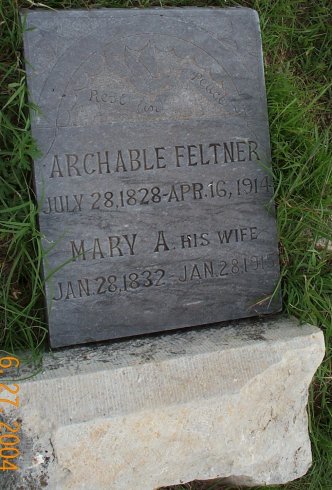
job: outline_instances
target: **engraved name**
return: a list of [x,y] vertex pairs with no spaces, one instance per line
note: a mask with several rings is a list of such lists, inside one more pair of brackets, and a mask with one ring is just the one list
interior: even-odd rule
[[72,258],[75,260],[79,259],[83,260],[90,259],[98,259],[108,257],[115,257],[127,255],[135,255],[135,246],[137,235],[136,233],[129,235],[130,234],[108,236],[104,242],[98,238],[94,238],[87,244],[88,240],[71,240],[70,243]]
[[51,157],[51,167],[50,178],[78,177],[119,172],[137,171],[141,170],[147,171],[164,169],[169,166],[177,167],[190,166],[227,164],[262,160],[258,151],[258,143],[253,140],[244,139],[235,141],[215,143],[204,143],[189,145],[177,145],[173,147],[160,147],[121,149],[113,151],[108,150],[98,151],[93,151],[80,155],[74,153],[56,154]]
[[[214,246],[223,246],[232,243],[236,243],[257,240],[260,233],[256,226],[247,227],[243,227],[217,230],[211,234],[207,232],[183,234],[177,237],[173,241],[169,239],[165,231],[160,230],[156,237],[151,237],[153,241],[150,251],[152,253],[168,252],[177,248],[182,249],[186,249],[202,247],[212,244]],[[131,234],[113,235],[102,238],[96,237],[89,239],[70,240],[68,247],[71,253],[71,257],[74,261],[79,260],[98,260],[106,258],[122,257],[126,255],[136,255],[138,242],[136,233]]]

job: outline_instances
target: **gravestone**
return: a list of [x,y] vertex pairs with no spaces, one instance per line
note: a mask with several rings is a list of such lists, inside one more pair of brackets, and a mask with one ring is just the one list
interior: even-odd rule
[[51,345],[55,347],[198,325],[280,311],[278,251],[274,211],[267,112],[259,22],[255,11],[248,9],[186,9],[26,11],[25,51],[30,98],[40,109],[32,115],[32,130],[42,154],[34,164],[36,194],[40,205],[39,222],[43,237],[44,267]]

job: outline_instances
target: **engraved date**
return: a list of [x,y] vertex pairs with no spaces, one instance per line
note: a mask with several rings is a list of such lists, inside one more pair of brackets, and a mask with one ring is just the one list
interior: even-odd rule
[[202,262],[192,262],[183,266],[181,273],[178,278],[178,282],[189,282],[195,280],[199,280],[213,278],[223,278],[241,275],[247,273],[264,273],[270,270],[278,267],[278,256],[275,254],[268,254],[260,256],[255,255],[248,257],[240,257],[216,261],[210,260]]
[[75,299],[89,296],[111,294],[121,294],[131,292],[138,289],[164,286],[165,283],[163,279],[165,275],[165,270],[161,269],[152,270],[146,269],[140,272],[134,272],[118,275],[110,274],[112,275],[99,276],[93,279],[85,278],[63,282],[58,282],[56,294],[52,297],[54,301]]
[[115,211],[136,206],[159,205],[163,203],[167,205],[191,201],[220,200],[229,200],[233,202],[239,199],[249,199],[259,195],[271,197],[273,186],[270,177],[266,175],[253,178],[246,177],[233,181],[219,180],[207,182],[186,182],[174,184],[169,186],[157,185],[134,188],[111,189],[105,192],[95,191],[90,194],[79,194],[47,197],[43,211],[44,214],[75,213],[83,211]]

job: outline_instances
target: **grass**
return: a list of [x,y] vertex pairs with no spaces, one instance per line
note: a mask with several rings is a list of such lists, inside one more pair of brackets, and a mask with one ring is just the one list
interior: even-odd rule
[[[321,239],[331,240],[332,214],[332,169],[329,139],[331,109],[328,105],[331,88],[331,31],[329,25],[329,0],[258,0],[254,1],[239,1],[238,4],[255,8],[259,12],[262,29],[270,123],[282,272],[282,285],[284,308],[288,313],[323,328],[328,348],[326,358],[317,373],[310,391],[310,430],[314,459],[313,467],[304,478],[277,488],[290,489],[327,490],[332,488],[332,403],[331,368],[332,304],[332,254]],[[35,360],[41,355],[47,334],[43,306],[42,253],[37,222],[37,208],[31,188],[31,160],[38,152],[29,130],[30,125],[22,51],[22,34],[18,16],[18,8],[44,5],[34,1],[2,0],[0,7],[0,81],[1,85],[0,98],[0,319],[0,349],[10,352],[28,351]],[[147,1],[45,0],[46,6],[56,8],[178,6],[235,6],[233,1],[191,1],[187,0]],[[223,488],[219,485],[192,483],[176,489],[209,490]]]

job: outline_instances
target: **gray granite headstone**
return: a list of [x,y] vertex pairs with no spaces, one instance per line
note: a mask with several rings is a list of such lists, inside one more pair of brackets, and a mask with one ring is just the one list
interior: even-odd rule
[[275,312],[280,310],[280,295],[274,291],[280,279],[270,160],[270,151],[259,22],[256,12],[249,9],[188,9],[25,11],[27,27],[24,38],[30,96],[40,110],[32,119],[32,129],[43,156],[35,161],[35,181],[40,210],[39,218],[45,254],[44,265],[51,346],[55,347],[153,332]]

